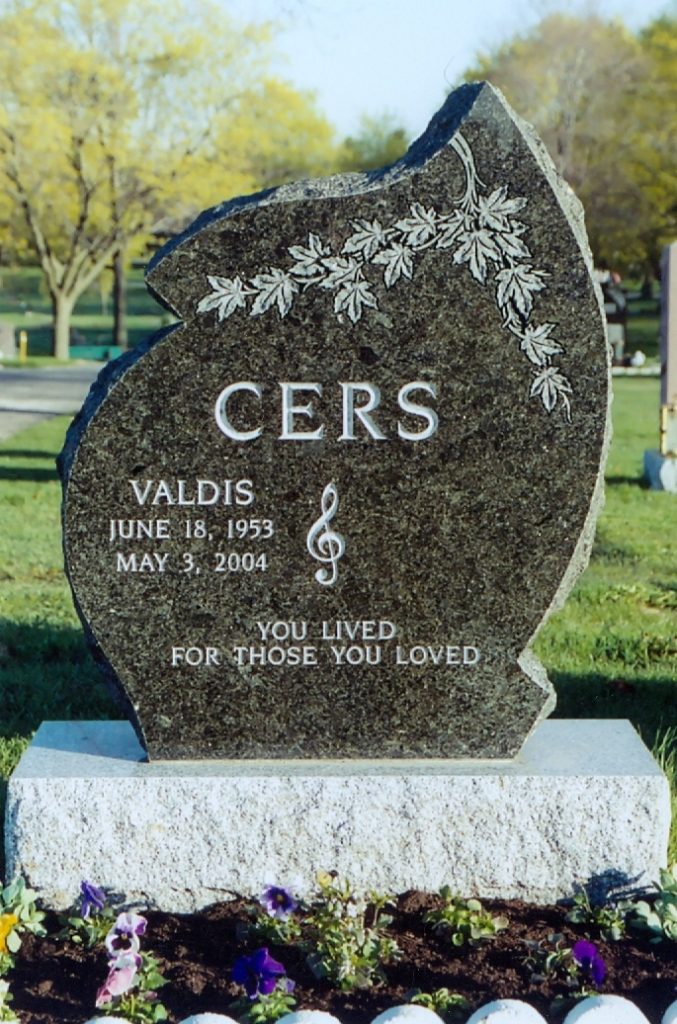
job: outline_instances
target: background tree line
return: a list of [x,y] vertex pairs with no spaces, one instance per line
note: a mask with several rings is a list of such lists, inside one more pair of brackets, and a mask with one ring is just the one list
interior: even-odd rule
[[[114,268],[115,343],[124,346],[125,268],[131,258],[144,254],[151,239],[182,229],[200,210],[228,198],[300,177],[376,167],[397,159],[406,148],[406,132],[390,118],[365,118],[358,136],[340,141],[312,98],[269,74],[274,26],[236,24],[208,0],[172,0],[171,22],[165,0],[0,0],[0,260],[38,262],[52,302],[56,357],[68,358],[70,318],[77,299],[108,268]],[[595,259],[617,269],[657,275],[661,247],[677,233],[677,136],[673,121],[677,91],[677,18],[659,18],[635,36],[619,22],[552,14],[530,31],[479,57],[465,80],[487,78],[500,87],[521,115],[536,125],[560,171],[583,201]]]

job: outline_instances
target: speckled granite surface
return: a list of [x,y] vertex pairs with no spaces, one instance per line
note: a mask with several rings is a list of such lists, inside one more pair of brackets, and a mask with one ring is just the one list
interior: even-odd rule
[[512,757],[554,700],[545,673],[525,648],[550,607],[562,600],[588,559],[607,429],[608,365],[601,311],[591,280],[578,203],[557,177],[537,141],[489,86],[467,86],[453,94],[405,159],[387,171],[299,184],[216,208],[158,254],[148,272],[149,285],[183,321],[106,370],[70,432],[62,456],[65,561],[80,613],[100,662],[152,758]]

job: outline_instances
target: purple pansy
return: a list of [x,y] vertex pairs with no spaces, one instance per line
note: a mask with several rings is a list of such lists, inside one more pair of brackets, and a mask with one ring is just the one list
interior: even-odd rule
[[590,975],[595,987],[599,987],[606,976],[606,965],[603,959],[599,953],[595,944],[586,940],[580,940],[573,946],[572,953],[574,959],[584,972]]
[[109,974],[103,986],[98,990],[95,1003],[96,1007],[100,1008],[110,1003],[113,998],[126,994],[137,982],[136,974],[142,965],[141,957],[136,954],[125,953],[109,964]]
[[117,958],[119,954],[127,952],[138,953],[140,946],[139,937],[145,933],[148,921],[143,917],[130,912],[122,912],[118,917],[114,925],[108,933],[105,939],[105,945],[111,959]]
[[103,910],[105,903],[105,897],[103,891],[97,886],[83,879],[80,884],[80,893],[81,899],[80,912],[82,919],[87,919],[92,912],[97,913]]
[[[232,972],[233,981],[244,987],[250,1000],[254,1000],[263,995],[268,995],[273,992],[277,985],[279,979],[284,977],[286,973],[285,967],[269,955],[267,946],[257,950],[250,956],[243,955],[235,962]],[[286,988],[289,993],[294,989],[294,983],[286,979]]]
[[264,890],[260,898],[260,903],[270,916],[283,920],[287,918],[297,907],[297,902],[294,898],[290,890],[283,887],[269,885]]

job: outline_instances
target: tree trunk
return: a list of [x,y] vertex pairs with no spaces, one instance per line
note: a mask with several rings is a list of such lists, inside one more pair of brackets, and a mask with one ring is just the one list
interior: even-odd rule
[[115,255],[113,261],[113,272],[114,276],[113,291],[113,313],[114,317],[113,338],[113,344],[118,346],[123,350],[127,350],[128,346],[127,313],[127,285],[125,273],[125,253],[123,247]]
[[54,339],[53,355],[59,360],[68,360],[70,356],[70,324],[74,303],[74,297],[57,292],[52,294],[53,323]]

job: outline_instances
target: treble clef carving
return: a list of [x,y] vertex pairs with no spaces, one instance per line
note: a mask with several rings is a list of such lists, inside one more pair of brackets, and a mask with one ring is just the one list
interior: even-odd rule
[[331,570],[322,567],[315,572],[315,579],[321,584],[327,586],[334,585],[338,577],[338,562],[345,552],[345,541],[342,535],[328,526],[338,511],[339,501],[337,489],[333,483],[329,483],[324,489],[321,499],[321,506],[322,514],[312,525],[307,535],[307,548],[312,557],[321,562],[331,564]]

